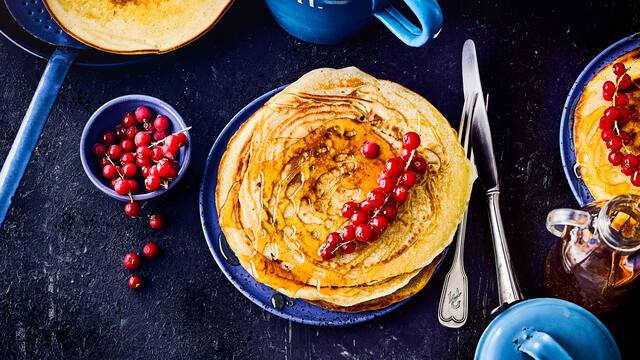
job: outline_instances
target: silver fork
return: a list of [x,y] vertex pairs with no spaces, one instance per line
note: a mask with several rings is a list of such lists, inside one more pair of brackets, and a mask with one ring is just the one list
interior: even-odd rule
[[[463,262],[467,217],[467,211],[465,211],[461,223],[458,225],[455,254],[452,266],[445,278],[440,300],[438,312],[438,319],[441,325],[451,328],[458,328],[464,325],[467,319],[468,311],[468,280],[464,270],[464,260]],[[472,95],[473,99],[465,98],[458,134],[460,143],[462,144],[466,155],[473,164],[474,159],[473,150],[469,147],[471,123],[478,96],[477,92],[476,94]]]

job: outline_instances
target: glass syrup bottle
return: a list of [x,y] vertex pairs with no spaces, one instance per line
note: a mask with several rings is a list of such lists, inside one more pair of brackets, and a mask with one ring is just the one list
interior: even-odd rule
[[560,238],[552,247],[546,259],[545,272],[545,283],[552,296],[564,299],[578,304],[595,313],[600,313],[611,309],[621,302],[640,274],[640,208],[640,195],[619,195],[608,201],[593,202],[581,210],[565,209],[555,209],[548,214],[546,225],[550,232]]

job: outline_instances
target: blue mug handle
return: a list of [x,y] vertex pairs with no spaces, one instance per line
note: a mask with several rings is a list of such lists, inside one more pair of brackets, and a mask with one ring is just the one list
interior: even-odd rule
[[514,342],[517,351],[528,355],[535,360],[572,360],[572,358],[560,344],[552,337],[547,333],[528,328],[524,328],[518,335]]
[[398,37],[402,41],[406,44],[413,47],[418,47],[422,46],[438,35],[442,27],[443,19],[441,8],[436,0],[403,0],[415,15],[419,22],[420,27],[416,26],[408,19],[396,8],[392,4],[385,0],[374,1],[373,8],[374,8],[373,15],[378,19]]

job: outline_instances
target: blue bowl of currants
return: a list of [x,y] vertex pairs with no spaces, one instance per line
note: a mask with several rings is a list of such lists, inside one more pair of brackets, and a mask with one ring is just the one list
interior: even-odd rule
[[101,106],[90,118],[84,128],[80,142],[80,152],[82,165],[91,182],[103,192],[112,198],[127,202],[142,201],[151,199],[163,194],[173,188],[184,175],[190,160],[190,137],[185,122],[175,109],[163,101],[153,97],[144,95],[126,95],[114,99]]

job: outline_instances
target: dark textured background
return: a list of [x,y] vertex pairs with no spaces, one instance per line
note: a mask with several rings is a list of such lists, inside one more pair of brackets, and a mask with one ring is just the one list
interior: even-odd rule
[[[378,24],[342,46],[316,46],[300,42],[278,28],[260,1],[238,1],[213,31],[190,47],[155,61],[123,69],[97,70],[75,67],[70,71],[0,234],[0,358],[174,358],[359,359],[400,358],[469,359],[497,300],[493,259],[484,204],[477,191],[472,200],[466,254],[471,296],[469,323],[461,330],[444,329],[437,323],[436,312],[441,285],[450,260],[425,289],[399,310],[368,323],[344,328],[319,328],[299,325],[271,316],[243,297],[223,276],[211,257],[199,225],[198,190],[206,156],[219,132],[234,114],[252,99],[317,67],[355,65],[377,77],[393,80],[425,96],[457,126],[462,100],[460,53],[465,38],[476,39],[485,91],[491,94],[490,115],[504,192],[502,202],[506,231],[523,290],[527,297],[543,296],[543,259],[553,239],[544,229],[545,214],[555,207],[576,206],[563,175],[558,148],[559,119],[567,92],[583,67],[607,45],[640,29],[640,1],[460,1],[442,0],[446,27],[433,44],[421,49],[408,48]],[[165,230],[154,234],[141,219],[126,219],[118,203],[99,192],[83,173],[77,147],[84,123],[95,109],[114,97],[131,93],[149,94],[169,102],[192,124],[193,156],[188,176],[164,200],[145,204],[144,212],[161,208],[171,222]],[[46,63],[0,39],[0,161],[4,159]],[[640,358],[636,327],[640,320],[637,291],[627,305],[604,317],[626,359]],[[147,287],[136,294],[126,287],[127,272],[121,266],[122,255],[152,239],[161,245],[165,255],[142,270]]]

